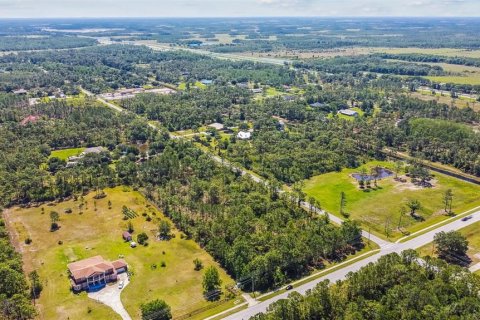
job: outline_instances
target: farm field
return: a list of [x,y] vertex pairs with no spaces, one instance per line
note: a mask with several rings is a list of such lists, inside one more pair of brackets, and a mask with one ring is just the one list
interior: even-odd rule
[[81,148],[73,148],[57,150],[51,152],[50,157],[56,157],[62,160],[66,160],[70,157],[79,155],[85,148]]
[[[107,307],[92,300],[84,293],[76,295],[71,292],[67,271],[67,264],[73,261],[101,254],[105,259],[114,260],[123,255],[133,273],[130,284],[122,291],[122,301],[133,319],[140,319],[139,308],[141,303],[157,298],[165,300],[172,308],[173,316],[180,316],[210,305],[202,296],[202,271],[194,271],[193,259],[197,258],[201,260],[205,267],[216,264],[211,257],[192,240],[182,239],[180,232],[172,228],[175,237],[168,241],[160,241],[155,239],[158,221],[165,218],[155,207],[148,203],[140,193],[126,188],[119,187],[105,190],[107,196],[102,199],[94,200],[95,193],[91,193],[84,197],[85,204],[81,215],[79,207],[81,200],[72,200],[55,204],[29,208],[11,208],[5,212],[5,219],[14,237],[14,243],[23,255],[25,271],[38,270],[44,289],[38,302],[41,319],[120,319],[120,317]],[[130,219],[135,230],[134,237],[141,232],[147,232],[149,245],[131,249],[128,243],[123,241],[121,236],[128,222],[123,219],[122,206],[126,206],[138,213],[138,217]],[[60,214],[60,229],[54,232],[49,232],[50,220],[49,213],[54,210]],[[223,282],[222,286],[234,283],[220,267],[219,269]],[[31,238],[32,242],[29,246],[23,242],[27,238]],[[71,214],[64,213],[67,208],[73,209]],[[152,221],[148,222],[143,214],[151,217]],[[110,200],[112,209],[107,208]],[[160,266],[165,261],[165,267]]]
[[[470,265],[473,265],[480,262],[480,234],[478,231],[480,227],[480,223],[477,222],[457,231],[461,232],[460,233],[466,237],[469,243],[469,248],[467,254],[472,261]],[[426,244],[417,250],[421,256],[436,256],[433,245],[433,243]]]
[[[340,172],[335,172],[317,176],[305,181],[304,191],[308,196],[312,196],[321,203],[322,208],[340,217],[340,192],[344,192],[346,196],[346,204],[345,211],[350,214],[350,218],[361,222],[364,228],[382,237],[394,240],[399,238],[406,234],[420,230],[430,225],[448,218],[444,213],[442,200],[446,189],[452,189],[454,197],[452,210],[457,214],[480,205],[479,195],[480,187],[442,174],[434,173],[433,188],[423,188],[413,185],[408,178],[405,183],[395,181],[394,176],[378,181],[378,188],[373,187],[369,192],[359,189],[358,184],[351,174],[360,172],[360,168],[356,169],[345,169]],[[410,216],[405,204],[410,199],[419,200],[423,207],[417,213],[426,220],[419,222]],[[393,169],[394,164],[390,162],[372,161],[364,165],[367,170],[375,166]],[[405,206],[407,213],[400,218],[401,206]]]

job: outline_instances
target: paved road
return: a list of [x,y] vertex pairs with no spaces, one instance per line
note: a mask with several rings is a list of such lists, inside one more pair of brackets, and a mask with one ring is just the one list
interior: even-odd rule
[[[459,219],[426,233],[404,243],[393,243],[382,248],[379,253],[366,258],[346,267],[333,272],[323,277],[311,281],[292,290],[304,294],[305,294],[307,290],[313,289],[319,282],[329,279],[332,283],[345,278],[348,273],[357,271],[363,267],[378,260],[380,257],[394,252],[399,253],[408,249],[416,249],[433,241],[435,234],[444,231],[446,232],[460,229],[472,224],[480,221],[480,210],[471,215],[471,219],[467,221],[463,221]],[[272,303],[281,299],[285,299],[291,291],[290,291],[274,297],[230,316],[223,318],[225,320],[234,320],[247,319],[261,312],[265,312],[268,306]]]

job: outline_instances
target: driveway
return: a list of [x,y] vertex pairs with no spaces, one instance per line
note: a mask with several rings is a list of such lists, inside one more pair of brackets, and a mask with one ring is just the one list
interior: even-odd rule
[[126,272],[119,275],[118,282],[107,286],[99,291],[93,292],[88,293],[88,297],[104,304],[110,307],[117,313],[121,316],[123,320],[132,320],[130,316],[125,309],[121,301],[120,296],[122,289],[117,288],[120,281],[124,281],[124,288],[128,285],[129,281]]

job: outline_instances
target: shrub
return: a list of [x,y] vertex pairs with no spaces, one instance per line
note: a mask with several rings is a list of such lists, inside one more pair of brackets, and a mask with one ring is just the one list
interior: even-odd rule
[[137,238],[137,242],[142,245],[146,245],[147,241],[149,238],[147,234],[143,232],[139,234],[138,234]]

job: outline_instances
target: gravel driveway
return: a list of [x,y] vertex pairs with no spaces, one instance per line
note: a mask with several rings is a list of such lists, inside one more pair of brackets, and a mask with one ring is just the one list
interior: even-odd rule
[[96,292],[92,292],[88,293],[88,297],[104,304],[110,307],[117,313],[121,316],[123,320],[132,320],[130,316],[125,309],[121,301],[120,296],[122,289],[117,288],[120,281],[124,281],[124,288],[128,285],[129,281],[126,273],[119,274],[119,279],[117,283],[113,283],[112,285],[108,285],[104,288]]

